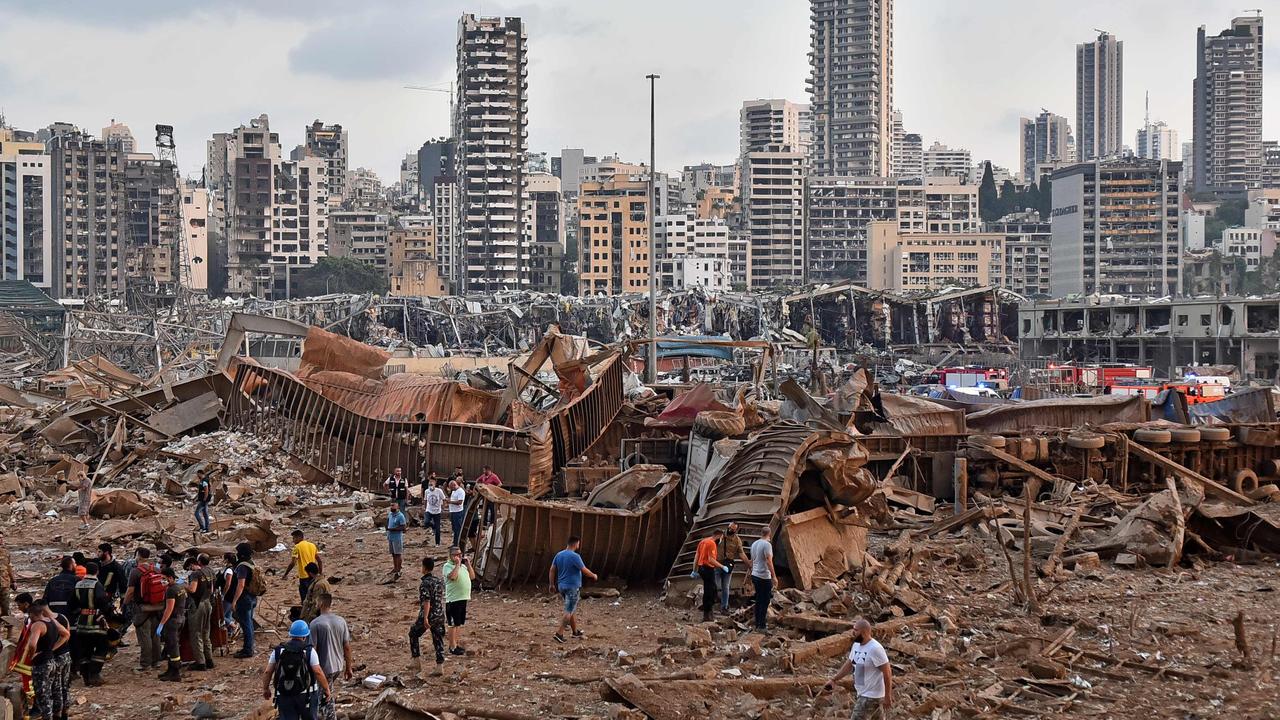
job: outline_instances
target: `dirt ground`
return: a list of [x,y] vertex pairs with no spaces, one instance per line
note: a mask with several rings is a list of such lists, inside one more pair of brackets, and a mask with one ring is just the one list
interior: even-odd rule
[[[944,666],[929,668],[891,651],[900,695],[894,717],[960,718],[974,716],[965,709],[982,706],[980,689],[995,682],[1011,683],[1020,672],[1019,637],[1051,638],[1075,622],[1074,644],[1099,652],[1143,652],[1204,677],[1194,681],[1115,666],[1093,674],[1069,673],[1074,698],[1049,702],[1027,693],[984,717],[1280,718],[1280,686],[1275,673],[1276,629],[1280,619],[1280,569],[1275,565],[1198,564],[1190,568],[1122,570],[1107,566],[1049,589],[1042,618],[1031,618],[1010,600],[1003,557],[976,537],[932,541],[916,575],[937,606],[948,610],[957,627],[948,633],[908,628],[902,636],[953,656]],[[602,697],[600,678],[632,673],[641,678],[677,675],[718,678],[707,685],[728,687],[739,678],[788,676],[777,657],[806,639],[800,631],[782,629],[744,644],[738,633],[746,627],[723,617],[712,627],[712,645],[691,641],[685,628],[697,624],[697,612],[663,605],[657,589],[623,590],[618,598],[584,599],[580,611],[586,639],[559,646],[551,638],[559,608],[549,593],[476,591],[466,627],[466,658],[448,658],[445,675],[425,684],[413,679],[405,634],[416,613],[417,566],[422,555],[443,556],[442,549],[424,544],[424,529],[411,527],[406,539],[405,574],[395,585],[382,584],[391,569],[382,532],[330,527],[309,520],[301,526],[320,546],[335,590],[335,610],[349,621],[353,632],[356,680],[338,688],[339,717],[362,718],[379,691],[363,688],[358,680],[372,673],[400,677],[406,695],[423,705],[451,710],[502,709],[530,717],[635,717]],[[105,668],[105,687],[90,689],[73,683],[73,718],[184,718],[201,699],[213,705],[220,718],[244,718],[262,704],[260,679],[267,648],[283,640],[288,605],[296,600],[296,581],[277,575],[288,563],[288,552],[266,553],[259,565],[274,573],[258,618],[268,627],[259,637],[259,656],[250,661],[218,656],[215,671],[188,674],[182,683],[159,682],[155,672],[135,673],[137,650],[134,640]],[[4,525],[22,590],[38,591],[64,552],[92,549],[74,517]],[[814,699],[802,691],[766,701],[707,702],[702,717],[848,717],[850,695],[844,690]],[[1254,667],[1243,668],[1230,623],[1240,609],[1247,615]],[[819,661],[794,671],[809,676],[834,673],[839,657]],[[956,559],[966,543],[978,548],[978,567],[963,567]],[[183,516],[178,527],[188,530],[193,523]],[[117,551],[122,560],[132,549],[124,546]],[[851,606],[847,617],[866,610]],[[287,539],[288,525],[276,528]]]

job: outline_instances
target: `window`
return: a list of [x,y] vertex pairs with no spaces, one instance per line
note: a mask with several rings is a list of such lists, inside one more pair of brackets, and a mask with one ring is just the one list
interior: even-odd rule
[[1178,317],[1178,326],[1188,326],[1188,316],[1179,314]]
[[1211,323],[1211,314],[1200,314],[1200,326],[1209,326]]

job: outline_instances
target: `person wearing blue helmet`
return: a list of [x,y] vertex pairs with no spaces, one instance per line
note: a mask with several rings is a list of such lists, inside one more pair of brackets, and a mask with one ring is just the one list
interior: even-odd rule
[[306,621],[298,620],[290,626],[289,641],[278,646],[271,652],[263,678],[263,698],[269,700],[273,698],[280,720],[316,720],[318,709],[332,694],[317,652],[310,641],[310,629]]

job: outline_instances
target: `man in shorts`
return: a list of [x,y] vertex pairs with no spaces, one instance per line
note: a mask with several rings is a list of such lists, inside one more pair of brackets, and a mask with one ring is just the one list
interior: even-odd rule
[[563,644],[566,640],[563,634],[566,628],[571,629],[573,637],[580,638],[584,635],[578,628],[576,620],[576,609],[579,602],[583,575],[597,581],[597,576],[587,568],[578,552],[581,539],[577,536],[570,536],[564,549],[554,557],[549,570],[549,581],[551,588],[561,596],[563,603],[563,614],[554,639]]
[[447,629],[447,641],[450,655],[466,655],[466,650],[461,645],[462,629],[466,621],[467,605],[471,595],[471,585],[476,573],[468,557],[464,555],[459,547],[455,545],[449,548],[449,560],[445,562],[442,571],[445,581],[445,610]]

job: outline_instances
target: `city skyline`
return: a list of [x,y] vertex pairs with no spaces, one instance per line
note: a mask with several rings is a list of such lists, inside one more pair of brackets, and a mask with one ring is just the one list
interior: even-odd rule
[[[528,25],[530,65],[530,150],[554,154],[566,146],[637,161],[647,156],[647,117],[634,110],[645,102],[645,72],[659,72],[658,157],[661,170],[702,162],[729,162],[737,157],[739,110],[744,99],[781,98],[807,103],[808,4],[734,2],[735,14],[718,4],[701,3],[663,14],[660,5],[609,7],[551,0],[512,4],[444,2],[410,10],[375,0],[354,8],[337,2],[285,3],[264,11],[236,0],[215,13],[178,7],[163,19],[151,3],[117,3],[109,10],[86,5],[73,11],[0,0],[8,21],[0,31],[0,44],[15,50],[0,59],[0,108],[13,126],[32,129],[63,120],[94,130],[114,119],[131,126],[143,152],[153,149],[152,125],[174,124],[183,174],[198,175],[208,137],[267,112],[286,150],[303,142],[303,127],[314,120],[341,124],[351,133],[351,167],[371,167],[389,185],[402,157],[430,138],[448,133],[448,97],[403,89],[403,84],[446,85],[453,76],[457,16],[463,11],[520,15]],[[1041,107],[1073,119],[1075,45],[1093,38],[1095,24],[1126,43],[1124,144],[1131,145],[1141,122],[1142,97],[1150,91],[1153,120],[1163,120],[1190,140],[1195,32],[1202,23],[1213,33],[1244,12],[1197,0],[1173,4],[1157,15],[1124,6],[1087,1],[1071,22],[1045,10],[1030,11],[1007,0],[963,8],[932,1],[895,8],[895,98],[907,131],[958,148],[1011,169],[1017,167],[1018,118],[1036,115]],[[41,39],[54,35],[88,51],[75,57],[39,53]],[[1275,43],[1268,44],[1263,88],[1277,83]],[[651,50],[645,27],[662,24],[664,43]],[[987,42],[992,27],[1009,27],[1016,17],[1022,30]],[[1264,119],[1263,137],[1280,136],[1280,118]],[[217,74],[256,78],[254,83],[217,82]],[[103,73],[132,81],[115,85],[99,81]],[[577,91],[591,85],[591,108]]]

